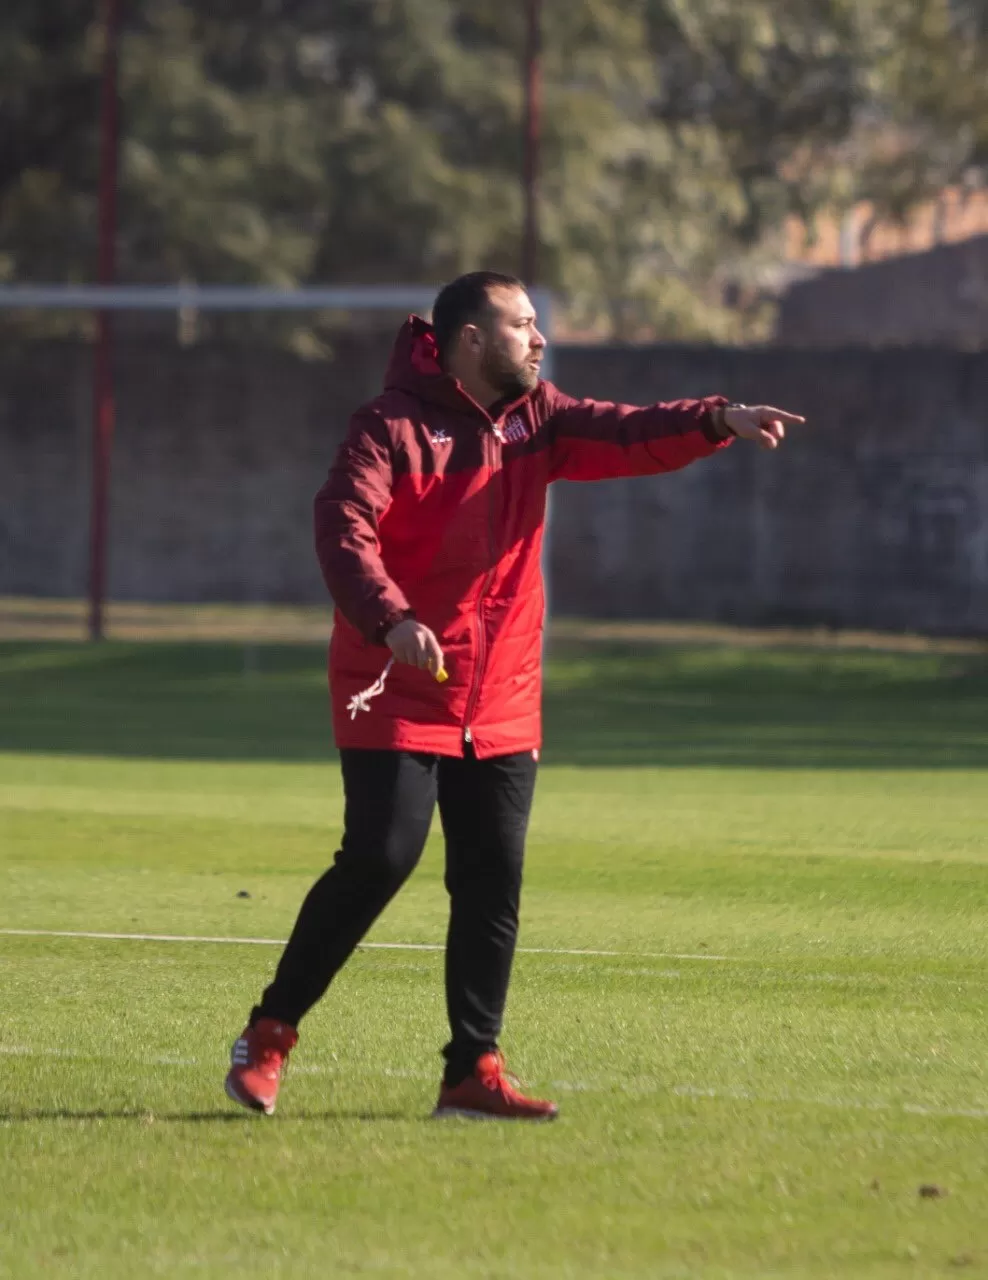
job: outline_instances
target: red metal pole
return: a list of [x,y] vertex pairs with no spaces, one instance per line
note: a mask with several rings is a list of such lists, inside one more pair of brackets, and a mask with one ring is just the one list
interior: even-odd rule
[[527,0],[524,72],[524,143],[523,166],[524,219],[522,251],[522,279],[531,287],[538,283],[539,216],[538,193],[542,105],[542,0]]
[[[110,312],[103,310],[98,313],[93,378],[93,417],[89,595],[89,636],[94,642],[103,639],[111,458],[115,419],[113,368],[113,327]],[[102,0],[104,47],[100,123],[100,141],[98,283],[108,285],[115,281],[116,261],[119,115],[118,80],[119,0]]]

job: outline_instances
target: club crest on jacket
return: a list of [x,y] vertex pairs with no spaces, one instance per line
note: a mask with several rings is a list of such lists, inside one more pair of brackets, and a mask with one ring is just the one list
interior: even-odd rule
[[440,446],[450,444],[452,439],[449,433],[445,429],[440,428],[430,431],[431,442],[435,445]]
[[505,443],[515,443],[527,438],[529,433],[527,424],[522,414],[515,412],[508,416],[502,431],[502,438]]

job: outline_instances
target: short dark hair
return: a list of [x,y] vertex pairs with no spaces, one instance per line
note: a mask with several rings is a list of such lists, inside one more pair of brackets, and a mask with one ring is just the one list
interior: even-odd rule
[[490,307],[489,290],[496,287],[525,288],[523,282],[515,276],[492,271],[476,271],[462,275],[443,287],[433,304],[432,320],[441,362],[444,361],[453,342],[465,324],[474,323],[483,318]]

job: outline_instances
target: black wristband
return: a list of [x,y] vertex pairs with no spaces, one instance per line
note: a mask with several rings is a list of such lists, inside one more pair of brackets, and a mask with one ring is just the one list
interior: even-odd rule
[[397,614],[393,614],[382,622],[378,627],[373,638],[373,642],[383,646],[386,642],[386,638],[391,629],[403,621],[416,616],[412,609],[406,609]]
[[726,418],[727,411],[733,409],[749,409],[748,405],[738,402],[732,402],[722,406],[721,411],[722,416],[721,420],[724,428],[730,436],[737,438],[737,434],[729,424]]

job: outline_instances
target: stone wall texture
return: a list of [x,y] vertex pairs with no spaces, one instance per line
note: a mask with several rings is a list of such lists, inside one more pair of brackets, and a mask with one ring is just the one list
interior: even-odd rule
[[[555,351],[555,380],[570,393],[638,403],[718,392],[742,401],[775,403],[807,415],[811,422],[774,455],[741,445],[678,473],[656,479],[556,486],[551,506],[551,602],[559,614],[620,618],[686,618],[754,624],[809,624],[955,634],[988,634],[988,354],[940,350],[817,350],[654,347],[561,347]],[[113,465],[109,589],[115,599],[162,601],[318,601],[325,595],[311,547],[311,498],[325,474],[352,407],[376,393],[387,351],[378,343],[339,348],[332,363],[305,363],[267,349],[174,347],[138,342],[121,344],[117,357],[118,418]],[[92,354],[76,344],[9,344],[0,356],[0,594],[68,597],[86,593]]]
[[988,349],[988,234],[959,242],[848,269],[829,269],[790,287],[781,302],[776,325],[776,340],[783,345],[831,348],[843,344],[874,347],[913,345],[941,345],[966,349]]

